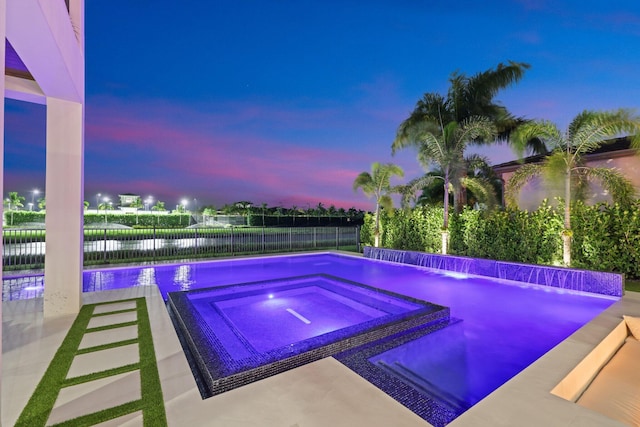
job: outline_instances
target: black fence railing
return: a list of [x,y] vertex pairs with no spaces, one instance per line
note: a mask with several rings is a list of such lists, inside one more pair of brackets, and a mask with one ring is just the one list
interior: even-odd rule
[[[292,227],[288,228],[252,227],[221,227],[216,228],[164,229],[159,228],[141,229],[84,229],[84,265],[91,265],[155,261],[160,260],[205,258],[210,257],[326,249],[359,251],[359,227]],[[3,234],[3,270],[21,270],[43,268],[45,259],[45,231],[41,229],[4,229]]]

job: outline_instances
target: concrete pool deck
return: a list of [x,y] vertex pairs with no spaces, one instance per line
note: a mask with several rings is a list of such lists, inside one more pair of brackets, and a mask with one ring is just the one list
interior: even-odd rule
[[[425,426],[429,424],[334,359],[327,358],[207,399],[202,400],[159,291],[154,287],[136,287],[121,290],[84,293],[84,303],[93,303],[141,297],[146,298],[167,417],[168,425],[201,425],[278,427],[337,426]],[[486,425],[497,426],[622,426],[618,422],[551,394],[550,390],[619,323],[623,314],[640,316],[640,293],[628,292],[623,298],[449,425],[459,427]],[[2,412],[1,426],[14,425],[74,320],[72,316],[42,321],[42,299],[3,302]],[[109,402],[116,404],[136,399],[140,394],[139,377],[131,373],[61,396],[52,413],[56,422],[97,410]],[[142,413],[134,413],[100,425],[142,426]],[[131,363],[129,353],[122,351],[110,355],[111,362]],[[99,366],[104,362],[97,353],[94,366]]]

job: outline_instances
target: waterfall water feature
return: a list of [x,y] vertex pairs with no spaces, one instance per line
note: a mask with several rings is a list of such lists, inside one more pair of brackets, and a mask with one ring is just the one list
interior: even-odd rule
[[475,258],[382,248],[364,247],[364,256],[368,258],[399,263],[409,264],[423,267],[472,275],[485,276],[502,279],[578,291],[597,293],[612,296],[623,296],[624,279],[622,274],[540,265],[535,265]]

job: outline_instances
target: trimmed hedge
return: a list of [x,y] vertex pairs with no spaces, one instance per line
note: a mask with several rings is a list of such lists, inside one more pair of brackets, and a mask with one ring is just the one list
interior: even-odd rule
[[247,217],[248,226],[262,227],[263,225],[269,227],[301,227],[346,226],[354,226],[362,224],[362,220],[357,218],[353,218],[342,216],[315,216],[299,215],[293,216],[279,215],[270,215],[252,214]]
[[[563,229],[563,217],[562,204],[554,208],[546,203],[532,212],[511,209],[497,210],[488,212],[465,209],[460,215],[450,215],[450,243],[449,254],[535,264],[560,265],[562,260],[562,245],[560,233]],[[591,206],[578,202],[572,206],[572,227],[573,233],[572,256],[572,267],[603,271],[623,273],[629,278],[640,278],[640,200],[630,207],[602,204]],[[396,210],[393,215],[383,212],[381,219],[382,229],[381,246],[390,248],[440,253],[443,207],[428,206],[407,210]],[[373,245],[373,215],[367,213],[361,233],[361,239],[364,244]]]
[[[120,224],[132,227],[138,227],[143,228],[148,227],[171,228],[183,228],[190,225],[191,215],[187,213],[155,214],[126,214],[122,213],[108,212],[106,218],[108,223]],[[4,211],[5,223],[9,226],[17,226],[29,223],[45,223],[45,211],[13,211],[13,222],[11,222],[11,211]],[[84,212],[84,225],[105,223],[105,214],[88,213]]]

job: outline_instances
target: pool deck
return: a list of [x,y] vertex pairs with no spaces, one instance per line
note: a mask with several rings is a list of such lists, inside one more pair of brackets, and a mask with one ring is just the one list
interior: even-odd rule
[[[425,426],[429,424],[334,359],[327,358],[207,399],[202,400],[160,294],[156,287],[139,287],[119,290],[83,294],[85,304],[141,297],[146,298],[169,426],[187,425],[196,426],[206,425],[271,427],[344,426]],[[496,426],[623,426],[619,422],[550,394],[551,389],[620,322],[622,314],[640,316],[640,293],[628,292],[623,298],[449,425],[455,427],[487,425]],[[3,332],[1,425],[10,426],[14,424],[72,324],[75,315],[44,321],[42,317],[42,299],[3,302]],[[95,384],[60,397],[52,413],[57,422],[93,411],[109,402],[119,403],[136,399],[140,397],[139,377],[134,373],[121,375],[116,379]],[[104,426],[142,426],[142,415],[138,412],[99,425]],[[124,351],[109,355],[112,364],[121,356],[124,363],[130,363],[130,355]],[[104,361],[97,351],[89,356],[97,359],[88,366],[100,366]]]

